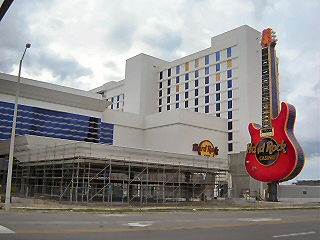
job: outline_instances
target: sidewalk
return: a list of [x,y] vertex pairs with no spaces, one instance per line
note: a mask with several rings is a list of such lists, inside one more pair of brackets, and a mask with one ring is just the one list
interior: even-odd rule
[[[108,213],[137,212],[176,211],[230,211],[253,210],[276,210],[299,209],[320,209],[320,203],[308,202],[310,203],[286,202],[272,202],[248,200],[243,198],[235,199],[221,199],[204,202],[176,203],[143,204],[140,207],[140,203],[133,203],[131,206],[126,203],[116,202],[111,203],[93,202],[82,204],[70,204],[67,202],[60,202],[52,200],[37,199],[31,198],[24,198],[12,197],[12,202],[10,206],[10,211],[68,211],[91,212],[110,212]],[[1,211],[4,211],[4,203],[0,204]]]

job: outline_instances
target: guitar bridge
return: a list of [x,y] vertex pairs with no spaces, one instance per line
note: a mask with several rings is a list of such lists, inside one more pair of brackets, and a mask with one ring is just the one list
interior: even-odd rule
[[260,132],[260,137],[265,137],[274,136],[274,128],[264,128],[266,129],[261,129]]

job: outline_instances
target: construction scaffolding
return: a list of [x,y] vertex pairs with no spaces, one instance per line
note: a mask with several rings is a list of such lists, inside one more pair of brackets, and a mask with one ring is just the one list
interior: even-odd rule
[[[75,143],[48,147],[42,149],[18,151],[15,155],[12,184],[12,194],[21,197],[54,199],[58,201],[67,201],[73,204],[95,202],[126,204],[159,204],[204,201],[227,195],[227,187],[228,161],[215,158],[161,152],[138,149],[126,148],[92,143],[79,142]],[[5,174],[3,174],[3,181],[5,181]]]

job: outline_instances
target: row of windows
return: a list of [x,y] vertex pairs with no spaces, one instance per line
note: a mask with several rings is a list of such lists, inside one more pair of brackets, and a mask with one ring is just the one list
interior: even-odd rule
[[[220,50],[214,54],[204,56],[204,63],[205,65],[209,65],[212,60],[213,57],[215,57],[215,61],[218,62],[221,60]],[[232,48],[230,47],[226,50],[227,56],[225,57],[230,58],[232,55]],[[180,67],[181,69],[180,65],[179,65],[172,69],[176,69],[175,70],[175,74],[177,75],[180,74],[181,70]],[[190,62],[186,62],[184,65],[185,69],[186,72],[190,70]],[[199,58],[194,60],[194,67],[197,68],[199,67]],[[172,70],[170,67],[168,70],[167,68],[167,77],[171,77],[172,75]],[[161,79],[165,76],[163,76],[163,72],[162,70],[159,74],[159,78]],[[217,64],[216,64],[216,71],[221,71],[219,70],[217,70],[218,67],[220,69],[220,63],[219,63]],[[228,68],[230,68],[229,64],[230,64],[228,60]]]
[[124,94],[120,94],[118,95],[107,99],[107,100],[112,102],[113,103],[109,106],[107,107],[110,109],[119,110],[123,110],[124,106]]
[[[109,144],[113,144],[113,124],[103,123],[100,118],[91,117],[87,116],[69,113],[34,107],[19,105],[18,108],[18,113],[16,127],[16,135],[22,135],[26,134],[33,135],[66,139],[79,141],[98,142]],[[11,134],[12,121],[14,104],[5,102],[0,102],[0,140],[8,139]]]

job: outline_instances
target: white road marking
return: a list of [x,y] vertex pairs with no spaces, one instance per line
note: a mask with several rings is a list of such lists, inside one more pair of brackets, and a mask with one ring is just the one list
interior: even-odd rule
[[277,221],[281,221],[281,219],[277,218],[239,218],[238,220],[242,221],[246,221],[259,222],[268,222]]
[[127,224],[128,226],[132,228],[133,227],[145,227],[149,226],[153,224],[153,222],[131,222]]
[[15,232],[1,225],[0,226],[0,234],[10,234],[15,233]]
[[125,214],[101,214],[102,217],[124,217],[128,215]]
[[274,238],[282,238],[286,237],[299,236],[306,235],[315,234],[315,232],[311,231],[313,232],[308,232],[294,233],[290,234],[276,235],[272,237]]

